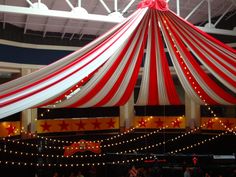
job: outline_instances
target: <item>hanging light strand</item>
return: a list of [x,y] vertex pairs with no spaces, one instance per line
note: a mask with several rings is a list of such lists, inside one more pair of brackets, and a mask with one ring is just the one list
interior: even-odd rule
[[[218,118],[217,116],[210,106],[207,102],[205,98],[204,99],[202,92],[201,94],[201,90],[198,86],[194,80],[193,82],[193,76],[191,76],[191,73],[186,64],[182,55],[182,54],[181,50],[178,49],[178,45],[176,40],[174,36],[171,32],[170,27],[168,25],[167,21],[168,21],[167,17],[160,15],[160,18],[163,20],[165,28],[168,32],[169,36],[170,36],[173,43],[174,49],[177,54],[178,54],[179,58],[181,61],[180,63],[183,65],[184,71],[186,75],[186,78],[191,82],[194,87],[195,91],[198,95],[200,99],[204,102],[204,104],[207,108],[208,110],[214,118],[212,119],[217,120],[218,120]],[[220,120],[219,122],[222,126],[223,127],[231,132],[235,135],[236,135],[236,133],[233,129],[228,127]]]
[[81,155],[76,155],[66,156],[59,154],[51,154],[37,153],[29,152],[17,151],[4,148],[5,149],[0,148],[0,152],[11,154],[25,156],[39,157],[54,158],[72,159],[75,158],[85,158],[98,157],[102,157],[106,155],[105,153],[99,154],[93,154],[87,155],[89,154]]
[[76,167],[93,166],[105,166],[107,164],[117,165],[118,164],[124,164],[137,162],[141,162],[148,159],[152,159],[154,157],[151,155],[147,156],[139,157],[132,159],[120,160],[108,162],[103,162],[85,163],[75,163],[71,164],[63,163],[38,163],[26,162],[22,162],[10,161],[0,160],[0,164],[5,165],[22,166],[26,166],[43,167]]
[[[87,148],[90,149],[106,147],[111,147],[123,144],[125,144],[137,141],[138,140],[145,138],[151,135],[153,135],[157,133],[161,130],[163,130],[169,126],[167,125],[166,127],[160,128],[160,129],[138,137],[128,140],[115,143],[113,143],[98,147],[99,146],[92,147],[94,146]],[[184,137],[197,131],[209,124],[211,122],[207,122],[198,127],[186,132],[183,134],[168,140],[168,142],[172,142],[181,139],[179,138],[184,138]],[[168,143],[164,141],[157,144],[150,145],[146,147],[137,148],[119,152],[116,153],[121,154],[129,152],[144,150],[160,146],[165,144]],[[6,142],[10,142],[14,143],[28,146],[37,148],[40,146],[37,144],[29,143],[18,140],[5,139]],[[44,146],[45,149],[54,149],[63,150],[66,148],[63,146]],[[73,150],[79,150],[79,147],[68,147],[68,149]],[[94,157],[98,156],[95,153]],[[217,118],[216,120],[218,120]]]
[[173,154],[185,151],[196,147],[207,143],[217,139],[217,138],[221,138],[220,137],[227,134],[229,132],[227,131],[223,132],[222,132],[218,134],[217,135],[207,139],[205,139],[201,141],[194,143],[191,145],[189,145],[185,147],[174,150],[173,150],[169,153]]

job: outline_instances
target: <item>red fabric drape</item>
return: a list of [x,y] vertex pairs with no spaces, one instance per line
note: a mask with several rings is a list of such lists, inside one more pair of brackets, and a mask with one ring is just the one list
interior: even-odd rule
[[[158,43],[160,46],[160,57],[162,65],[162,71],[165,78],[164,80],[165,82],[165,88],[166,88],[169,101],[169,103],[175,105],[179,105],[181,103],[179,97],[179,96],[176,90],[173,79],[172,78],[169,67],[166,55],[164,49],[164,44],[161,35],[161,30],[158,26],[157,31],[158,39]],[[156,14],[157,16],[157,11]]]
[[[193,57],[188,50],[181,40],[179,36],[178,36],[173,28],[173,23],[171,23],[169,19],[163,14],[161,16],[162,22],[163,24],[165,20],[165,22],[174,37],[176,41],[176,45],[178,45],[181,49],[187,60],[190,62],[194,69],[194,71],[187,66],[185,62],[182,58],[177,50],[175,50],[174,44],[169,33],[167,33],[169,38],[169,41],[174,52],[175,52],[175,56],[178,61],[179,65],[182,69],[183,73],[194,91],[195,91],[198,96],[202,95],[202,100],[205,100],[206,103],[211,104],[219,104],[218,102],[213,99],[215,98],[210,97],[203,88],[203,86],[198,83],[193,73],[197,71],[198,74],[205,83],[213,91],[219,96],[226,101],[230,103],[235,104],[236,103],[236,99],[225,91],[220,87],[204,72],[200,66]],[[166,32],[167,32],[167,28],[163,28]],[[195,87],[196,88],[198,89],[196,91]]]
[[144,0],[138,4],[138,8],[143,8],[148,7],[152,9],[160,10],[161,11],[165,11],[169,10],[168,6],[168,2],[167,4],[166,0]]
[[157,82],[158,78],[157,72],[158,74],[157,67],[157,60],[156,62],[157,55],[156,51],[157,47],[155,36],[155,30],[153,29],[157,28],[154,26],[154,14],[152,13],[151,23],[152,33],[148,35],[151,35],[151,42],[150,55],[151,53],[150,60],[150,67],[149,72],[150,78],[149,85],[149,89],[148,104],[151,105],[159,105],[158,86]]
[[[235,75],[236,73],[236,71],[232,69],[226,65],[221,61],[214,56],[208,51],[207,52],[206,48],[211,49],[211,46],[206,43],[200,38],[196,36],[194,37],[197,37],[197,40],[196,40],[191,37],[195,35],[191,33],[193,35],[188,35],[187,33],[183,33],[183,30],[181,30],[177,29],[180,34],[182,34],[182,36],[188,43],[195,52],[200,56],[202,60],[214,70],[225,80],[229,83],[236,87],[236,83],[233,78],[227,76],[222,68],[219,68],[213,64],[197,47],[198,47],[202,48],[200,49],[205,52],[209,55],[215,60],[221,64],[226,69],[231,72]],[[219,56],[221,56],[219,52],[219,51],[218,51],[214,49],[210,50],[212,51]],[[192,45],[192,41],[193,41],[199,45],[196,47],[193,43]],[[222,56],[227,62],[227,58],[228,59],[226,56]],[[228,60],[232,65],[233,65],[233,61],[232,63],[231,60]],[[178,25],[178,23],[174,24],[177,25]]]

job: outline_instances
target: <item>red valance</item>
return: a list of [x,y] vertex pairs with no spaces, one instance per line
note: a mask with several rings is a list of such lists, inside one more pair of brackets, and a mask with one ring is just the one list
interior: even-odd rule
[[161,11],[165,11],[169,10],[167,1],[165,0],[144,0],[138,4],[138,8],[143,8],[148,7],[154,9],[156,9]]

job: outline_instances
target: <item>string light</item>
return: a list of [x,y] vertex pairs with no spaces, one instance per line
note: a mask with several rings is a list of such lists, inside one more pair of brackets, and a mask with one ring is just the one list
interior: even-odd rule
[[[95,72],[96,70],[93,72],[88,76],[83,79],[78,83],[70,88],[65,92],[64,93],[63,95],[56,100],[55,99],[55,103],[48,106],[51,107],[55,108],[57,104],[62,102],[63,101],[68,99],[80,91],[81,89],[80,87],[90,79],[90,75],[91,77]],[[45,117],[46,113],[50,112],[50,111],[49,107],[47,110],[46,108],[46,111],[40,114],[41,118]],[[38,118],[34,119],[37,120],[37,119]]]
[[[20,165],[29,166],[27,165],[34,166],[34,165],[38,166],[42,165],[43,166],[54,166],[65,167],[82,166],[88,166],[93,165],[91,166],[98,165],[105,165],[106,163],[94,163],[76,164],[37,164],[21,162],[17,162],[5,161],[5,164],[9,164],[13,165],[17,164]],[[224,132],[220,134],[219,134],[214,137],[204,140],[201,141],[189,146],[179,149],[170,152],[173,153],[182,152],[182,151],[193,148],[200,145],[204,144],[207,142],[209,142],[227,133],[228,132]],[[116,161],[108,162],[108,163],[115,164],[119,164],[128,163],[132,162],[137,161],[137,162],[144,159],[149,159],[146,157],[144,158],[140,158],[128,160],[122,161]],[[185,135],[180,135],[176,137],[171,139],[170,141],[173,141],[185,136]],[[198,130],[200,128],[196,128],[196,129],[190,131],[186,133],[186,135],[189,134],[193,132]],[[146,149],[154,146],[152,144],[151,146],[145,147],[143,148]],[[167,143],[165,142],[160,143],[157,145],[165,144]],[[149,135],[145,135],[142,137],[141,135],[140,139]],[[139,139],[138,137],[134,139],[135,141]],[[133,140],[131,139],[127,142],[132,142]],[[109,139],[109,140],[113,140],[114,138]],[[4,162],[1,161],[0,163],[4,163]],[[118,135],[114,137],[119,137]],[[213,111],[210,112],[213,114]],[[221,121],[222,125],[224,124]],[[226,125],[225,128],[227,128]],[[113,145],[114,144],[110,145],[113,146]],[[201,94],[200,97],[201,99]],[[127,152],[126,150],[125,153]],[[198,93],[200,93],[199,91]]]
[[169,127],[167,124],[165,127],[159,128],[159,129],[143,135],[139,136],[135,138],[133,138],[126,140],[121,141],[117,143],[105,145],[101,145],[101,147],[110,147],[120,145],[129,143],[134,142],[138,140],[146,138],[152,135],[154,135],[165,129]]
[[[112,140],[119,138],[120,138],[125,135],[129,133],[142,126],[143,125],[139,123],[139,124],[134,127],[129,129],[125,132],[119,134],[108,138],[104,140],[91,141],[94,142],[98,142],[100,143]],[[54,139],[49,138],[37,135],[38,136],[34,135],[38,138],[41,138],[46,140],[49,141],[56,142],[61,143],[59,142],[66,143],[76,143],[73,141],[66,141],[62,140]],[[154,134],[158,133],[163,128],[159,128],[158,130],[152,132],[147,134],[148,135],[143,135],[139,137],[135,138],[137,139],[141,139],[151,135]],[[134,141],[137,141],[134,139],[130,139],[132,140],[126,140],[124,143],[124,141],[116,143],[116,144],[112,145],[111,144],[107,146],[113,146],[117,144],[117,146],[118,145]],[[151,116],[149,117],[143,121],[146,123],[147,123],[153,119],[153,116]],[[168,128],[168,124],[167,126],[164,128]],[[105,147],[108,145],[104,145]],[[176,121],[175,119],[174,123]],[[102,144],[101,147],[103,147]]]
[[[206,143],[207,141],[211,141],[216,138],[221,137],[219,136],[223,135],[229,131],[229,132],[233,132],[236,135],[234,131],[228,127],[220,120],[219,121],[219,122],[227,131],[220,134],[215,136],[216,137],[213,137],[209,139],[201,141],[190,146],[185,147],[181,149],[177,149],[177,150],[171,152],[171,153],[175,153],[195,147],[196,145],[200,145]],[[214,116],[214,120],[218,120],[218,118],[217,118],[215,113],[214,112],[203,97],[200,90],[199,90],[194,81],[192,81],[192,84],[195,85],[194,88],[198,94],[200,99],[205,103],[205,106],[208,106],[208,109],[210,113]],[[184,63],[183,58],[178,50],[176,49],[176,53],[178,53],[179,54],[181,59],[182,59],[181,64],[184,65],[184,70],[186,70],[186,74],[187,76],[191,74],[190,73],[187,69],[186,65]],[[167,32],[168,30],[171,37],[171,33],[168,26],[167,25],[165,20],[165,25],[167,30]],[[193,78],[190,76],[187,78],[190,80]],[[175,43],[174,46],[175,49],[177,45]],[[173,42],[173,43],[176,41],[172,40]]]
[[[197,86],[193,80],[192,83],[194,86],[195,84],[194,88],[198,94],[200,99],[203,101],[205,106],[208,106],[208,109],[210,113],[214,116],[214,119],[217,119],[216,114],[214,112],[203,97],[203,95],[202,95],[200,90]],[[176,53],[178,53],[181,59],[181,63],[186,71],[186,75],[190,75],[190,72],[186,70],[188,69],[187,68],[185,64],[184,65],[184,60],[182,59],[184,59],[181,54],[179,50],[177,49],[176,49]],[[220,124],[226,129],[234,133],[235,136],[236,134],[236,132],[232,129],[231,129],[228,127],[220,120]],[[165,26],[169,34],[171,34],[171,32],[170,27],[168,27],[166,18],[168,17],[163,17],[165,18],[164,20]],[[178,48],[177,47],[178,45],[176,44],[174,39],[172,37],[172,40],[174,44],[174,48]],[[193,77],[189,76],[189,80],[193,79],[191,78]]]
[[[106,140],[102,140],[92,141],[96,143],[96,142],[101,143],[107,141],[113,140],[117,138],[119,138],[129,133],[133,132],[133,131],[143,125],[139,124],[138,125],[132,128],[131,128],[124,132],[119,134],[105,139]],[[47,141],[49,141],[61,143],[75,143],[77,142],[71,141],[67,141],[56,139],[49,138],[42,136],[36,135],[32,133],[24,132],[26,131],[21,131],[21,133],[29,134],[29,136],[33,136],[34,138],[38,138],[43,139]],[[151,116],[149,117],[143,121],[146,123],[153,119],[153,116]],[[149,136],[148,134],[147,136]]]
[[[115,143],[106,145],[101,145],[100,148],[105,147],[110,147],[119,145],[124,144],[131,142],[133,142],[137,140],[142,139],[155,134],[162,130],[163,129],[167,128],[168,126],[167,124],[166,127],[160,128],[160,129],[149,133],[145,135],[143,135],[139,137],[137,137],[133,139],[128,140]],[[3,140],[9,142],[20,144],[24,145],[38,148],[40,146],[37,144],[21,142],[20,140],[8,139],[4,138]],[[49,149],[64,149],[64,145],[63,147],[59,146],[44,146],[44,148]],[[68,149],[74,150],[73,149],[79,150],[78,149],[80,148],[78,147],[72,147]],[[31,133],[28,135],[32,135],[34,137],[43,138],[41,137]],[[89,147],[89,149],[95,148],[99,148],[97,146],[95,147]],[[47,141],[49,139],[45,137],[44,137]],[[57,141],[58,140],[53,140],[53,142]],[[71,143],[75,143],[77,142],[73,142]],[[69,142],[68,140],[67,142]],[[95,156],[96,158],[96,155]]]
[[[92,166],[90,165],[97,166],[103,166],[107,164],[107,163],[112,164],[123,164],[132,162],[136,161],[137,162],[153,158],[153,156],[149,156],[151,155],[143,157],[134,159],[129,159],[121,161],[117,160],[119,161],[105,162],[90,163],[74,164],[50,164],[52,163],[43,164],[23,162],[5,161],[0,161],[0,164],[4,164],[8,165],[9,164],[13,165],[15,164],[19,166],[23,166],[21,165],[28,166],[38,166],[43,165],[41,166],[46,166],[51,167],[49,166],[60,167],[65,167],[82,166]],[[198,142],[193,144],[186,147],[180,148],[172,151],[169,153],[173,154],[187,150],[201,145],[214,140],[228,133],[226,132],[228,131],[224,132],[223,132],[215,136]],[[176,138],[172,139],[170,140],[176,140]],[[165,144],[165,142],[162,143]],[[181,135],[180,137],[182,137]]]
[[80,167],[89,166],[105,166],[107,164],[114,164],[112,165],[120,164],[124,164],[128,163],[139,162],[149,159],[153,158],[153,156],[144,156],[146,157],[141,157],[133,159],[128,159],[120,161],[120,160],[108,162],[103,162],[85,163],[75,163],[71,164],[63,163],[45,163],[47,164],[41,163],[24,162],[6,161],[0,161],[0,164],[22,166],[32,166],[41,167],[39,166],[46,167],[72,167],[77,166],[75,167],[82,166]]
[[[103,140],[102,138],[102,140],[92,141],[95,142],[100,143],[112,140],[119,138],[121,138],[123,136],[132,132],[136,129],[141,127],[143,125],[139,124],[137,125],[136,126],[129,129],[124,132],[118,134],[111,137],[107,138]],[[59,142],[65,143],[63,142],[68,143],[76,143],[72,141],[66,141],[57,139],[53,139],[37,135],[37,139],[38,138],[44,137],[42,138],[48,141],[51,141],[61,143]],[[153,119],[153,116],[151,116],[146,119],[143,121],[146,123]]]
[[[118,145],[130,142],[137,141],[135,140],[141,139],[150,135],[151,134],[156,133],[154,132],[151,133],[147,135],[142,136],[139,138],[139,137],[125,141],[109,145],[106,146],[110,147],[111,146]],[[149,145],[148,147],[140,148],[134,149],[138,151],[141,150],[148,149],[159,146],[159,145],[163,145],[167,143],[165,142],[161,142],[163,143],[159,143],[155,145]],[[184,134],[171,139],[170,141],[173,141],[185,136],[193,132],[198,130],[199,128],[199,127],[195,129],[188,132]],[[231,131],[233,130],[228,128],[224,125],[222,121],[220,121],[221,125],[225,127],[226,128],[227,128],[227,130]],[[120,152],[120,154],[129,152],[133,152],[135,150],[127,150],[129,151]],[[216,116],[212,110],[210,109],[212,108],[208,107],[208,110],[211,110],[210,112]],[[32,144],[28,143],[26,143],[22,142],[23,146],[24,144],[32,146]],[[189,149],[188,145],[187,147],[182,148],[182,150]],[[48,147],[50,149],[55,149],[55,147],[51,146]],[[207,141],[206,140],[202,141],[203,142],[199,144],[202,144],[204,142],[206,142]],[[139,125],[134,128],[136,128],[140,126],[142,124],[139,124]],[[62,149],[61,147],[57,147],[58,149]],[[31,153],[30,155],[36,155]],[[47,157],[50,155],[46,155],[44,155]],[[50,156],[54,157],[54,155],[52,155]],[[58,155],[55,157],[59,157]],[[217,118],[214,119],[218,120]],[[28,155],[27,153],[24,154]],[[147,122],[147,120],[144,121]],[[119,137],[118,134],[117,137]],[[18,142],[17,142],[18,144],[20,143]],[[37,144],[36,147],[38,147]],[[43,153],[42,156],[44,156]],[[157,132],[160,130],[156,131]],[[112,137],[111,140],[113,139]],[[47,146],[45,146],[46,147],[47,149]],[[105,145],[104,147],[106,147]],[[10,152],[12,152],[11,150]],[[82,155],[81,157],[83,157]],[[17,152],[16,153],[17,155]],[[85,156],[86,158],[86,155]]]
[[202,145],[206,143],[214,140],[228,133],[227,131],[220,133],[215,136],[212,137],[201,141],[195,143],[191,145],[189,145],[185,147],[174,150],[169,153],[173,154],[178,153],[183,151],[191,149],[198,146]]
[[[126,141],[121,142],[108,145],[104,146],[105,147],[109,147],[117,145],[124,144],[129,142],[133,142],[139,139],[145,138],[151,135],[158,133],[159,131],[168,127],[168,124],[166,127],[160,128],[160,129],[145,135]],[[17,154],[33,156],[51,157],[59,157],[63,158],[65,157],[61,155],[57,155],[41,154],[18,152],[16,151],[13,153]],[[11,140],[7,139],[7,142],[11,142],[28,146],[40,147],[38,146],[40,145],[28,143],[17,141],[19,140]],[[71,156],[71,158],[84,157],[99,157],[107,155],[105,154],[101,154],[97,155],[92,154],[94,155],[84,155],[77,156],[79,155]],[[46,146],[44,146],[44,148],[53,149],[64,149],[64,147]],[[73,148],[74,147],[70,148],[68,149],[79,149],[79,147]],[[9,152],[12,153],[12,151]],[[95,147],[90,147],[93,148]],[[147,120],[149,120],[148,118]],[[176,119],[175,121],[177,121]],[[6,152],[5,150],[4,152]]]
[[[134,142],[136,141],[156,134],[162,130],[167,128],[170,126],[166,125],[165,127],[159,128],[159,129],[144,135],[142,135],[138,137],[126,140],[127,141],[122,141],[114,143],[102,145],[99,146],[100,148],[107,147],[111,147],[120,145],[129,143]],[[19,140],[13,140],[7,139],[7,142],[11,142],[28,146],[34,146],[38,147],[37,143],[36,145],[32,143],[28,143],[22,142]],[[44,148],[49,149],[63,149],[66,147],[62,146],[44,146]],[[43,138],[41,137],[31,133],[29,133],[29,135],[34,137]],[[78,147],[69,147],[68,149],[74,150],[73,149],[77,150],[80,148]],[[94,146],[90,147],[87,148],[89,149],[98,148],[98,146],[92,147]],[[175,119],[171,124],[176,123],[174,122],[179,121],[179,119]],[[146,118],[145,122],[150,121],[152,117],[147,119]],[[93,141],[88,141],[90,142],[84,142],[86,143],[90,143]],[[47,141],[49,139],[45,137],[44,137]],[[50,139],[54,141],[52,142],[58,141],[56,140]],[[140,124],[136,126],[136,127],[140,126]],[[76,142],[70,142],[73,143],[78,143]]]
[[[152,132],[146,135],[144,135],[140,137],[134,138],[136,139],[131,139],[130,142],[132,142],[139,139],[140,138],[144,138],[158,132],[158,130],[153,132]],[[158,146],[166,143],[164,142],[162,143],[157,144],[159,145],[154,145],[148,146],[148,148],[147,147],[141,148],[140,148],[141,150],[146,149],[148,149],[152,147]],[[60,155],[52,155],[44,154],[40,156],[52,157],[63,157]],[[45,148],[54,149],[59,148],[57,149],[62,149],[62,147],[46,146],[45,147]],[[178,139],[185,136],[186,135],[187,135],[194,131],[195,130],[192,130],[190,131],[184,135],[178,136]],[[26,143],[17,141],[17,143],[20,143],[28,146],[31,145],[31,146],[35,144]],[[30,155],[32,156],[34,155],[39,156],[38,154],[31,153],[26,155]],[[95,154],[96,155],[90,155],[89,157],[95,157],[100,156]],[[114,143],[116,144],[111,144],[111,146],[117,145],[120,143]],[[167,127],[160,128],[159,130],[164,129],[169,126],[165,126]],[[88,157],[87,155],[82,156],[82,155],[79,157]],[[72,156],[72,158],[74,157],[78,157],[77,154],[76,156]],[[127,152],[131,152],[134,150],[130,150]],[[199,129],[195,129],[196,132]],[[125,141],[122,143],[126,143]],[[69,149],[73,149],[75,148],[71,148]],[[76,148],[74,149],[78,149],[80,148]],[[119,152],[122,154],[123,152]],[[124,152],[125,154],[127,151]],[[20,154],[22,154],[22,153],[21,151]],[[14,141],[13,141],[11,142],[16,142]],[[35,146],[38,147],[38,146],[39,145]],[[107,146],[110,147],[110,145]],[[137,149],[135,150],[140,150],[138,149]],[[105,154],[102,155],[105,156]],[[173,138],[172,141],[174,140]],[[23,154],[27,154],[25,153],[24,153]],[[176,137],[175,139],[177,139]],[[92,146],[91,148],[93,148]]]
[[[164,141],[157,144],[151,145],[147,146],[149,147],[144,147],[128,150],[120,152],[117,152],[117,154],[121,154],[129,152],[144,150],[160,146],[161,145],[163,145],[169,142],[172,142],[179,139],[184,137],[199,130],[199,129],[204,127],[211,122],[206,122],[208,123],[205,123],[199,127],[197,127],[183,134],[171,139],[166,142]],[[156,134],[154,133],[160,132],[158,130],[153,132],[152,132],[146,135],[141,136],[130,140],[129,141],[125,141],[117,143],[111,144],[106,145],[105,147],[109,147],[126,143],[135,141],[139,139],[140,137],[140,139],[151,135],[152,134]],[[64,149],[64,147],[47,146],[45,146],[45,148],[52,149]],[[22,143],[25,145],[29,146],[33,146],[32,144],[28,143]],[[92,155],[89,157],[95,157],[98,155],[94,154],[96,155]],[[77,147],[75,148],[69,148],[72,149],[80,149]],[[17,142],[18,144],[22,142]],[[93,148],[95,147],[91,147],[91,149]],[[165,127],[162,128],[165,129]],[[37,144],[36,148],[38,146]],[[162,129],[158,129],[160,130]],[[82,155],[81,157],[83,157]],[[86,155],[85,156],[86,158]]]
[[185,137],[186,136],[191,134],[195,132],[208,125],[211,122],[207,122],[205,123],[200,126],[190,130],[181,135],[179,135],[176,137],[170,139],[166,141],[164,141],[154,144],[139,148],[133,149],[117,152],[116,153],[116,154],[120,154],[131,153],[137,151],[141,151],[157,147],[163,145],[165,145],[170,142],[173,142]]
[[[203,140],[200,142],[194,144],[189,147],[188,146],[184,148],[177,150],[177,152],[180,152],[184,150],[188,149],[192,147],[197,147],[195,146],[200,145],[206,143],[207,141],[211,141],[225,134],[225,132],[222,133],[212,138],[211,139]],[[185,136],[185,134],[187,135],[192,133],[192,130],[182,135],[180,135],[170,140],[173,141]],[[198,93],[200,98],[205,102],[205,105],[208,105],[204,99],[202,97],[201,93],[197,88],[198,87],[194,87],[195,90],[198,90],[197,93]],[[105,139],[106,140],[112,140],[121,136],[125,135],[126,133],[126,132],[125,132],[111,138]],[[220,120],[221,125],[227,129],[229,131],[233,131],[231,132],[236,133],[232,130],[234,129],[230,129]],[[74,165],[72,164],[59,164],[59,166],[63,166],[68,167],[70,165]],[[216,116],[213,111],[210,111],[211,114],[214,114],[214,119],[217,119]],[[144,147],[144,149],[150,148],[154,145],[150,145],[152,146]],[[94,165],[96,164],[94,163],[86,163],[89,165]],[[132,128],[131,131],[127,131],[127,132],[128,133],[134,130],[136,128]],[[11,161],[12,165],[20,163],[12,162]],[[134,140],[132,139],[131,139],[127,142],[131,142]],[[4,162],[7,164],[11,162],[9,161]],[[188,70],[186,74],[188,75],[190,74]],[[135,141],[139,139],[140,138],[134,138]],[[193,79],[192,78],[190,75],[189,80]],[[99,142],[103,142],[104,140],[99,140]],[[186,66],[185,68],[184,66],[184,70],[187,70]],[[166,142],[162,142],[162,144],[166,144]],[[24,165],[27,165],[29,163],[24,163]],[[118,143],[114,144],[114,145],[118,145],[120,143],[116,144]],[[178,50],[175,52],[180,53]],[[130,162],[130,160],[125,161],[128,162]],[[117,161],[118,164],[121,161]],[[195,84],[195,82],[191,82],[194,84]],[[41,164],[36,164],[37,166]],[[99,164],[97,163],[96,165],[99,165],[100,163]],[[72,90],[69,91],[73,92]],[[166,23],[166,21],[163,22]],[[183,56],[179,57],[182,58],[182,57]],[[197,127],[196,130],[198,130]],[[195,130],[194,128],[193,132]],[[160,144],[161,143],[157,144],[160,145]],[[109,146],[113,146],[113,144],[112,145]],[[0,162],[1,164],[2,162],[2,161]],[[140,124],[139,127],[141,126]],[[147,136],[146,134],[145,137]],[[114,163],[116,162],[111,162]],[[44,115],[43,113],[42,115]],[[143,138],[142,136],[141,138]],[[31,162],[30,164],[32,164]],[[50,165],[52,165],[51,163]],[[85,163],[84,165],[86,165]],[[169,31],[169,28],[168,29]],[[171,36],[171,33],[170,34]]]
[[85,158],[98,157],[102,157],[106,155],[105,153],[99,154],[82,155],[77,155],[67,156],[55,154],[51,154],[35,153],[25,152],[12,150],[2,149],[0,147],[0,151],[6,153],[18,155],[27,156],[40,157],[55,158],[62,158],[66,159],[75,158]]

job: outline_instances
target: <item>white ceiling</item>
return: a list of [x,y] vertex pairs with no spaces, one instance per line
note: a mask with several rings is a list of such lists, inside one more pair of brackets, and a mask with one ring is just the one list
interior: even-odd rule
[[[4,24],[7,23],[13,24],[24,29],[24,33],[28,33],[32,30],[37,31],[41,31],[43,37],[47,36],[47,32],[57,32],[61,33],[61,39],[66,35],[64,34],[71,33],[71,40],[75,34],[80,34],[81,36],[85,34],[100,35],[102,34],[116,24],[114,23],[103,22],[93,21],[89,21],[74,19],[70,19],[53,17],[37,16],[21,14],[14,13],[0,12],[0,20],[3,24],[2,28],[5,28]],[[208,19],[208,0],[179,0],[180,4],[180,16],[184,18],[201,2],[203,3],[188,20],[189,21],[194,24],[205,23]],[[228,17],[235,15],[236,7],[236,0],[209,0],[211,3],[211,13],[212,17],[221,16],[228,8]],[[81,7],[85,8],[89,14],[96,14],[107,15],[109,14],[102,4],[99,0],[81,0],[81,5]],[[46,5],[50,10],[71,11],[71,9],[66,1],[67,0],[28,0],[33,3],[40,2]],[[118,12],[122,12],[131,0],[107,0],[103,0],[110,10],[114,12],[115,10],[115,2],[117,1],[117,8]],[[0,0],[0,5],[8,5],[22,7],[30,7],[29,3],[25,0]],[[136,10],[137,4],[142,0],[135,0],[131,6],[123,16],[126,17]],[[169,6],[172,11],[176,12],[177,6],[177,0],[169,0]],[[80,0],[69,0],[74,7],[78,6],[78,3]]]

